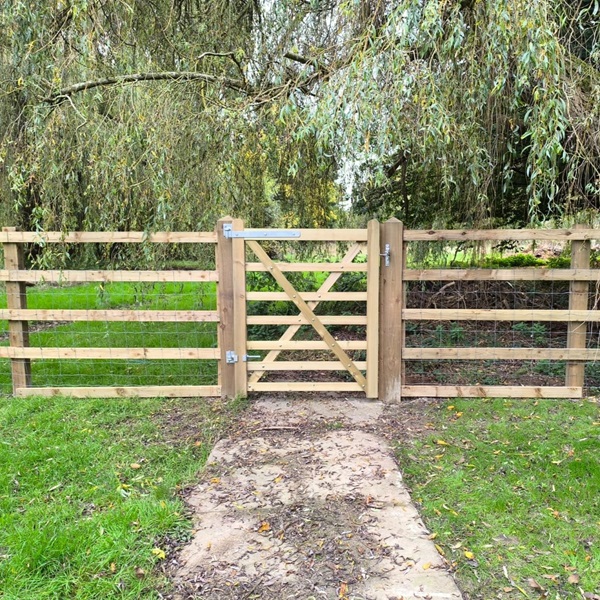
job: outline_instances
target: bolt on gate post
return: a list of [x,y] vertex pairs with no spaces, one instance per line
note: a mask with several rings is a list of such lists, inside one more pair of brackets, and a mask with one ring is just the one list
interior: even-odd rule
[[403,279],[404,257],[403,223],[393,218],[381,224],[380,237],[380,244],[382,259],[380,265],[379,324],[379,398],[382,402],[400,401],[402,396],[403,375],[402,350],[404,341],[403,336],[404,330],[402,316],[405,300]]

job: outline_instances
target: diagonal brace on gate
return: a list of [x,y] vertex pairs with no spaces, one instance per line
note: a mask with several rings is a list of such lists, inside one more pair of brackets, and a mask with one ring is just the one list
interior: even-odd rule
[[[321,285],[317,291],[323,293],[328,292],[343,274],[341,271],[336,273],[331,273]],[[347,252],[341,261],[341,264],[351,264],[356,257],[362,250],[362,245],[359,243],[353,245]],[[295,335],[300,329],[301,325],[290,325],[279,340],[281,342],[291,341]],[[281,350],[271,350],[262,361],[265,362],[274,362],[281,353]],[[257,383],[267,371],[254,371],[249,379],[250,383]],[[312,301],[307,304],[311,309],[315,309],[320,303],[320,301]]]
[[366,380],[362,373],[356,366],[352,360],[328,331],[305,301],[304,301],[284,274],[258,243],[254,241],[248,240],[248,245],[257,257],[266,267],[291,300],[295,304],[302,314],[314,328],[322,339],[341,362],[344,367],[349,371],[356,381],[363,389],[366,388]]

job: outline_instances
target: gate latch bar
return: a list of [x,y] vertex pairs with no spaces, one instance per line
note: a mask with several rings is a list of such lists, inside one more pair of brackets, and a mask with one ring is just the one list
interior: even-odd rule
[[244,363],[252,359],[260,359],[262,358],[261,355],[249,355],[247,354],[243,356]]
[[297,238],[301,238],[301,232],[298,230],[254,230],[250,231],[244,230],[238,231],[234,231],[231,224],[227,223],[223,225],[223,231],[224,237],[228,239],[237,238],[261,240],[262,239]]

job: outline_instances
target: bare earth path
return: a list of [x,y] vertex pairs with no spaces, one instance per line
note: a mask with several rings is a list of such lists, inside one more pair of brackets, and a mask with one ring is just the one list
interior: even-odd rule
[[187,498],[194,512],[195,528],[193,539],[183,549],[172,574],[177,592],[172,598],[215,600],[238,599],[360,600],[461,599],[461,594],[435,548],[402,481],[389,444],[373,426],[382,420],[382,404],[363,400],[286,401],[274,399],[257,402],[250,411],[252,421],[241,431],[218,443],[212,453],[203,479]]

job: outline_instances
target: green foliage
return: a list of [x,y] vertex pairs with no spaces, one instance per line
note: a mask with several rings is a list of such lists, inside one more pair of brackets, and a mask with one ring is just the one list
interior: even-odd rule
[[548,339],[548,332],[547,327],[543,323],[537,322],[532,323],[528,322],[517,322],[512,326],[513,331],[517,332],[531,338],[536,345],[541,346],[546,346]]
[[218,0],[212,3],[128,0],[46,0],[36,3],[4,0],[0,5],[0,79],[4,92],[0,102],[0,192],[6,200],[0,220],[29,229],[208,229],[226,212],[247,219],[251,225],[330,226],[344,221],[347,206],[367,216],[398,216],[411,226],[519,224],[584,212],[591,218],[599,205],[600,53],[597,4],[585,1],[575,6],[563,0],[441,3],[411,0],[260,3],[252,0]]
[[503,257],[499,256],[484,257],[484,258],[481,262],[481,268],[511,268],[534,267],[543,266],[547,263],[545,260],[537,258],[531,254],[525,254],[519,253],[517,254]]

